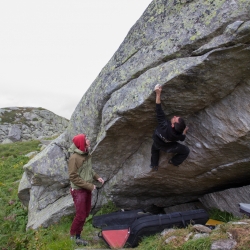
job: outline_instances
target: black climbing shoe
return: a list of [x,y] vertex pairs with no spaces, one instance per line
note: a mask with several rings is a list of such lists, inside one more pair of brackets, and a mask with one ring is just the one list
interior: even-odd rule
[[158,171],[158,166],[155,166],[151,168],[155,171]]
[[168,161],[168,163],[173,165],[177,167],[180,167],[178,165],[174,165],[171,159]]
[[152,170],[158,171],[158,166],[154,166],[150,165],[150,168],[152,168]]

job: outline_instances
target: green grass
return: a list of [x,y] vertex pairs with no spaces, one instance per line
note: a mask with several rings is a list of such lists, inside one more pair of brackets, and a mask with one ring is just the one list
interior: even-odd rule
[[44,139],[42,140],[53,140],[57,138],[59,136],[57,135],[49,137],[42,138]]
[[1,178],[0,187],[0,245],[5,245],[9,240],[9,234],[14,234],[17,232],[25,232],[27,221],[27,210],[22,204],[19,200],[17,195],[19,182],[23,172],[23,165],[29,161],[29,158],[24,156],[18,156],[16,157],[10,156],[0,160],[0,180]]
[[11,156],[16,157],[27,154],[28,153],[34,151],[38,151],[40,150],[39,146],[40,142],[39,140],[32,140],[34,141],[19,142],[7,144],[0,144],[0,159],[3,160],[8,157]]
[[[211,242],[210,238],[202,238],[195,240],[190,240],[186,242],[184,239],[189,232],[190,234],[190,228],[185,228],[187,229],[177,229],[177,231],[168,235],[169,236],[163,237],[162,237],[158,234],[153,236],[147,237],[144,238],[137,248],[137,249],[144,250],[175,250],[173,249],[180,250],[209,250],[211,246]],[[166,245],[165,240],[174,235],[176,238],[171,241],[167,244]]]
[[106,214],[117,211],[118,209],[115,205],[115,204],[109,201],[109,202],[102,207],[95,215],[95,216],[100,215]]
[[18,185],[23,173],[23,167],[29,160],[29,158],[24,156],[26,154],[32,151],[39,150],[39,141],[30,141],[26,142],[20,142],[9,144],[1,144],[0,147],[0,215],[0,246],[5,247],[8,249],[25,249],[23,248],[19,248],[20,243],[15,243],[13,240],[14,236],[20,235],[19,242],[21,238],[24,242],[27,240],[28,234],[26,236],[26,226],[28,217],[28,213],[27,208],[24,207],[18,198]]
[[11,110],[9,111],[5,111],[1,116],[1,123],[14,123],[15,121],[16,116],[16,112],[15,110]]
[[201,239],[187,241],[187,242],[183,244],[181,248],[184,250],[207,250],[211,248],[211,244],[212,244],[211,240],[208,236],[207,238],[199,238]]
[[[29,158],[24,156],[26,154],[33,151],[39,151],[39,141],[29,141],[25,142],[20,142],[9,144],[1,144],[0,147],[0,224],[0,249],[11,250],[9,249],[22,250],[26,249],[57,250],[64,250],[76,249],[76,245],[69,239],[69,230],[73,219],[73,215],[61,219],[60,222],[47,228],[40,228],[37,230],[30,230],[26,231],[26,227],[28,219],[28,213],[27,208],[24,207],[18,198],[18,185],[23,173],[23,167],[29,160]],[[86,239],[90,241],[91,245],[97,248],[106,248],[106,244],[102,240],[98,240],[98,234],[100,230],[95,229],[92,225],[92,214],[87,219],[84,228],[84,235]],[[109,202],[97,213],[99,215],[117,210],[113,203]]]
[[214,208],[209,211],[209,217],[212,219],[224,222],[235,221],[240,219],[236,217],[232,214],[225,211],[222,211],[218,209]]

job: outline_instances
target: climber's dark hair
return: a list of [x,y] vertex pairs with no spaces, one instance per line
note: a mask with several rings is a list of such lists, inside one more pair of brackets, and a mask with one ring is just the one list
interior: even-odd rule
[[178,123],[174,123],[174,127],[176,132],[182,134],[186,126],[184,119],[180,117],[178,121],[180,121]]

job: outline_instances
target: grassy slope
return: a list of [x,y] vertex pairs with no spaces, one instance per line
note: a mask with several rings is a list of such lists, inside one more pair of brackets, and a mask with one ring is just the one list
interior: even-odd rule
[[[33,151],[39,151],[39,141],[31,141],[27,142],[19,142],[11,144],[0,144],[0,224],[0,249],[47,249],[54,250],[73,249],[76,247],[69,238],[69,229],[74,216],[69,216],[62,219],[59,223],[48,228],[41,228],[35,231],[31,230],[26,231],[26,226],[28,217],[27,208],[25,208],[19,200],[17,194],[19,182],[23,173],[23,167],[29,160],[29,158],[24,156],[26,154]],[[92,215],[87,220],[84,229],[84,234],[87,240],[89,240],[92,247],[97,248],[106,248],[106,245],[96,237],[99,231],[92,227]],[[98,213],[108,213],[116,209],[112,204],[109,204]]]
[[[69,238],[69,229],[74,216],[69,216],[62,219],[59,223],[48,228],[41,228],[35,231],[31,230],[26,231],[25,227],[27,222],[27,208],[23,207],[17,196],[18,185],[23,172],[23,165],[29,161],[30,158],[23,156],[30,152],[39,150],[39,141],[32,141],[28,142],[22,142],[0,145],[0,250],[15,249],[22,250],[20,249],[68,250],[77,248]],[[209,237],[196,240],[185,241],[185,237],[193,230],[191,226],[185,229],[179,229],[171,233],[164,237],[157,235],[145,238],[137,248],[141,250],[171,250],[175,249],[182,250],[205,250],[210,249],[212,241],[219,239],[224,239],[228,238],[229,232],[238,241],[238,249],[249,249],[250,243],[250,225],[233,225],[228,223],[222,225],[219,229],[213,230]],[[92,215],[88,218],[84,228],[84,236],[90,243],[88,247],[90,249],[107,248],[103,241],[99,239],[97,235],[100,230],[93,228],[92,223]],[[212,210],[210,218],[228,222],[226,221],[235,220],[230,214],[216,210]],[[98,214],[105,214],[113,211],[117,209],[112,203],[109,203],[98,212]],[[168,245],[164,241],[171,236],[176,236]]]

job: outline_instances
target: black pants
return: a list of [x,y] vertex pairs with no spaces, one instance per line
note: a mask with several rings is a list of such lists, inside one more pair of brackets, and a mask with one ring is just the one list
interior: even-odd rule
[[177,166],[181,164],[188,156],[190,151],[188,147],[184,145],[177,142],[174,142],[164,143],[164,145],[160,145],[155,142],[154,142],[151,149],[151,166],[153,167],[158,166],[159,162],[159,158],[160,150],[163,151],[167,153],[173,153],[175,154],[172,158],[171,160],[173,164],[173,165]]

